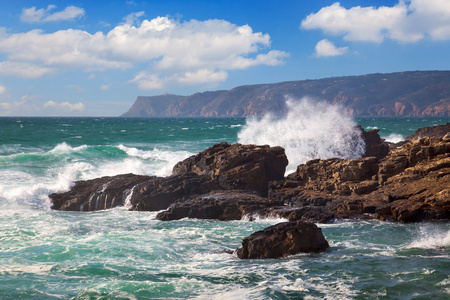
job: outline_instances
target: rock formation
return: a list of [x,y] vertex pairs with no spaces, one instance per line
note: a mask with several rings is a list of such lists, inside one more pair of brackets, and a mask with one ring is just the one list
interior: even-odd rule
[[321,229],[312,223],[300,221],[294,221],[276,224],[261,231],[258,231],[243,239],[241,248],[236,251],[238,257],[242,259],[269,258],[278,258],[296,254],[302,252],[318,252],[325,251],[329,246],[322,233]]
[[110,208],[127,204],[133,210],[155,211],[168,209],[157,216],[161,220],[172,220],[186,217],[206,219],[233,220],[256,214],[267,217],[282,217],[292,221],[305,220],[319,222],[327,222],[334,218],[374,218],[407,222],[414,222],[426,220],[450,220],[450,134],[436,126],[433,131],[423,130],[419,132],[435,135],[440,132],[441,137],[425,137],[404,143],[401,147],[392,148],[387,155],[388,145],[379,138],[377,131],[362,132],[366,142],[366,152],[369,156],[356,159],[340,159],[312,160],[298,166],[294,173],[284,177],[287,160],[283,148],[276,147],[220,143],[179,163],[174,167],[172,176],[163,178],[128,174],[77,182],[69,192],[49,195],[53,202],[52,209],[65,210],[88,211]]
[[[251,193],[267,194],[269,180],[282,180],[288,162],[283,148],[275,147],[221,143],[211,147],[202,152],[179,163],[174,168],[173,175],[168,177],[142,176],[128,174],[77,182],[71,190],[65,193],[54,193],[49,196],[53,203],[52,209],[63,210],[90,211],[110,208],[124,204],[126,199],[132,210],[149,211],[155,211],[166,209],[176,201],[183,201],[192,197],[206,194],[212,191],[229,190],[249,190],[249,197],[257,197]],[[237,191],[238,195],[243,195],[243,191]]]
[[295,172],[282,181],[272,182],[269,187],[269,198],[278,201],[283,201],[286,205],[294,207],[319,207],[339,218],[360,218],[369,213],[382,220],[392,220],[406,222],[414,222],[426,220],[450,219],[450,135],[443,138],[424,138],[407,143],[401,147],[391,150],[388,156],[381,160],[374,157],[346,160],[333,158],[325,160],[314,160],[299,166]]

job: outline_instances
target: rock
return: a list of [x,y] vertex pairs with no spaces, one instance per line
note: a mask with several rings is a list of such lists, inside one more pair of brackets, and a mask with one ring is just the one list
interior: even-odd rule
[[384,158],[388,153],[390,148],[390,144],[380,137],[378,133],[380,129],[373,129],[365,132],[361,125],[356,126],[361,132],[363,139],[365,143],[365,152],[363,157],[367,157],[374,156],[380,159]]
[[77,181],[70,191],[63,193],[56,193],[49,195],[49,196],[52,201],[52,209],[70,211],[91,211],[111,208],[125,205],[125,201],[133,188],[140,183],[153,179],[154,177],[145,176],[130,174],[125,174],[111,177],[104,177],[91,180],[81,181]]
[[317,206],[289,207],[285,206],[280,206],[278,207],[273,207],[265,211],[261,211],[258,213],[260,217],[273,218],[281,218],[286,219],[290,221],[295,221],[299,220],[306,221],[322,223],[327,223],[334,219],[335,215],[328,210],[324,205],[323,207]]
[[280,223],[269,227],[261,231],[258,231],[243,239],[242,243],[242,247],[237,250],[237,256],[242,259],[267,258],[278,258],[302,252],[318,252],[325,251],[329,246],[322,233],[321,229],[312,223],[301,221],[293,221]]
[[405,222],[415,222],[427,220],[450,220],[450,136],[441,138],[433,137],[420,139],[405,143],[402,147],[390,150],[389,154],[381,160],[374,157],[368,157],[359,159],[345,160],[335,158],[324,160],[313,160],[297,167],[296,171],[284,180],[270,183],[268,197],[273,200],[283,201],[285,205],[302,208],[297,214],[304,218],[300,212],[310,210],[317,219],[322,215],[327,219],[327,215],[333,215],[337,218],[366,218],[375,217],[381,220],[391,220]]
[[244,191],[215,191],[203,195],[193,196],[187,199],[174,203],[165,211],[158,214],[156,218],[163,221],[170,220],[176,220],[188,217],[200,219],[214,219],[226,221],[231,220],[240,220],[246,215],[253,215],[269,207],[280,205],[283,203],[271,201],[267,198],[262,197],[254,192]]
[[206,176],[201,176],[194,173],[188,173],[180,175],[175,175],[163,178],[154,178],[136,185],[130,198],[131,210],[146,211],[156,211],[169,208],[168,207],[173,203],[191,196],[204,194],[216,190],[221,190],[221,187],[218,182]]
[[224,142],[213,146],[198,154],[190,157],[174,166],[173,171],[173,175],[183,174],[191,172],[201,175],[207,176],[217,181],[223,189],[234,190],[249,190],[256,191],[262,195],[267,195],[268,182],[274,180],[280,180],[284,178],[285,169],[288,163],[284,148],[278,147],[234,144],[232,145]]
[[450,123],[446,123],[445,125],[437,125],[418,129],[415,133],[406,137],[405,140],[410,141],[418,139],[425,137],[443,137],[449,133],[450,133]]
[[[378,173],[378,159],[375,157],[366,157],[358,159],[342,159],[334,158],[323,160],[318,159],[309,161],[305,164],[297,166],[297,171],[287,176],[286,180],[290,182],[290,187],[300,187],[305,190],[310,190],[330,194],[344,195],[368,193],[376,189],[377,186],[372,177]],[[269,193],[273,194],[276,192],[270,189]]]

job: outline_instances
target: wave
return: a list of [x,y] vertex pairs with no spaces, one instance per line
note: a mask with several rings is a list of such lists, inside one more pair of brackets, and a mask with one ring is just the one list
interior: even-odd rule
[[423,226],[421,227],[415,240],[405,247],[407,248],[412,248],[433,249],[450,250],[450,231],[442,229],[436,228],[430,225],[431,226]]
[[246,144],[268,144],[272,146],[281,146],[285,149],[289,162],[286,173],[294,172],[297,165],[316,158],[325,159],[335,157],[348,159],[361,157],[365,150],[365,145],[361,133],[357,130],[355,122],[349,116],[344,116],[342,107],[319,101],[313,101],[305,97],[300,102],[288,97],[286,103],[288,110],[287,114],[281,118],[268,114],[259,119],[253,118],[247,119],[246,123],[238,135],[239,142]]
[[[0,203],[10,207],[20,206],[31,207],[48,210],[51,205],[48,195],[55,192],[63,192],[68,191],[76,180],[86,180],[106,176],[111,176],[128,173],[143,175],[167,176],[171,174],[173,165],[193,154],[187,151],[152,149],[148,151],[122,145],[115,146],[105,145],[83,145],[74,147],[66,143],[62,143],[49,150],[39,149],[28,149],[32,152],[17,153],[4,156],[0,156]],[[15,153],[14,149],[11,149],[10,153]]]

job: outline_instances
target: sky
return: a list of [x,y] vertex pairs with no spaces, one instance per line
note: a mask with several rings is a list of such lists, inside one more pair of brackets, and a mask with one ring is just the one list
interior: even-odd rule
[[187,95],[210,90],[224,90],[243,85],[333,77],[421,70],[450,70],[450,0],[344,0],[339,2],[324,0],[295,0],[157,1],[124,0],[102,1],[74,1],[0,0],[0,116],[119,116],[130,108],[137,96],[149,96],[167,93]]

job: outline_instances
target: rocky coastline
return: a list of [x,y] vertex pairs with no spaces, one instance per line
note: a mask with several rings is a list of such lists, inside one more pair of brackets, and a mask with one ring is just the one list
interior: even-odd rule
[[[135,211],[160,211],[156,218],[163,221],[185,218],[214,219],[227,221],[255,217],[280,217],[290,220],[283,229],[276,228],[244,238],[242,250],[236,251],[240,258],[280,257],[306,251],[297,243],[306,244],[300,235],[309,225],[305,221],[324,223],[334,219],[377,219],[385,221],[414,222],[450,219],[450,123],[419,130],[399,144],[390,144],[380,138],[377,130],[365,131],[359,127],[366,144],[366,151],[363,157],[354,159],[340,159],[336,158],[312,160],[298,166],[294,173],[284,176],[288,161],[283,148],[277,147],[220,143],[175,165],[171,176],[162,177],[127,174],[76,182],[69,192],[49,194],[54,210],[91,211],[123,206]],[[257,254],[251,254],[254,247],[250,240],[267,240],[258,247],[277,249],[278,245],[287,251],[276,250],[276,255],[267,250],[259,249]],[[327,248],[320,238],[306,238],[317,242],[305,252],[323,251]],[[322,235],[316,232],[314,236]]]

